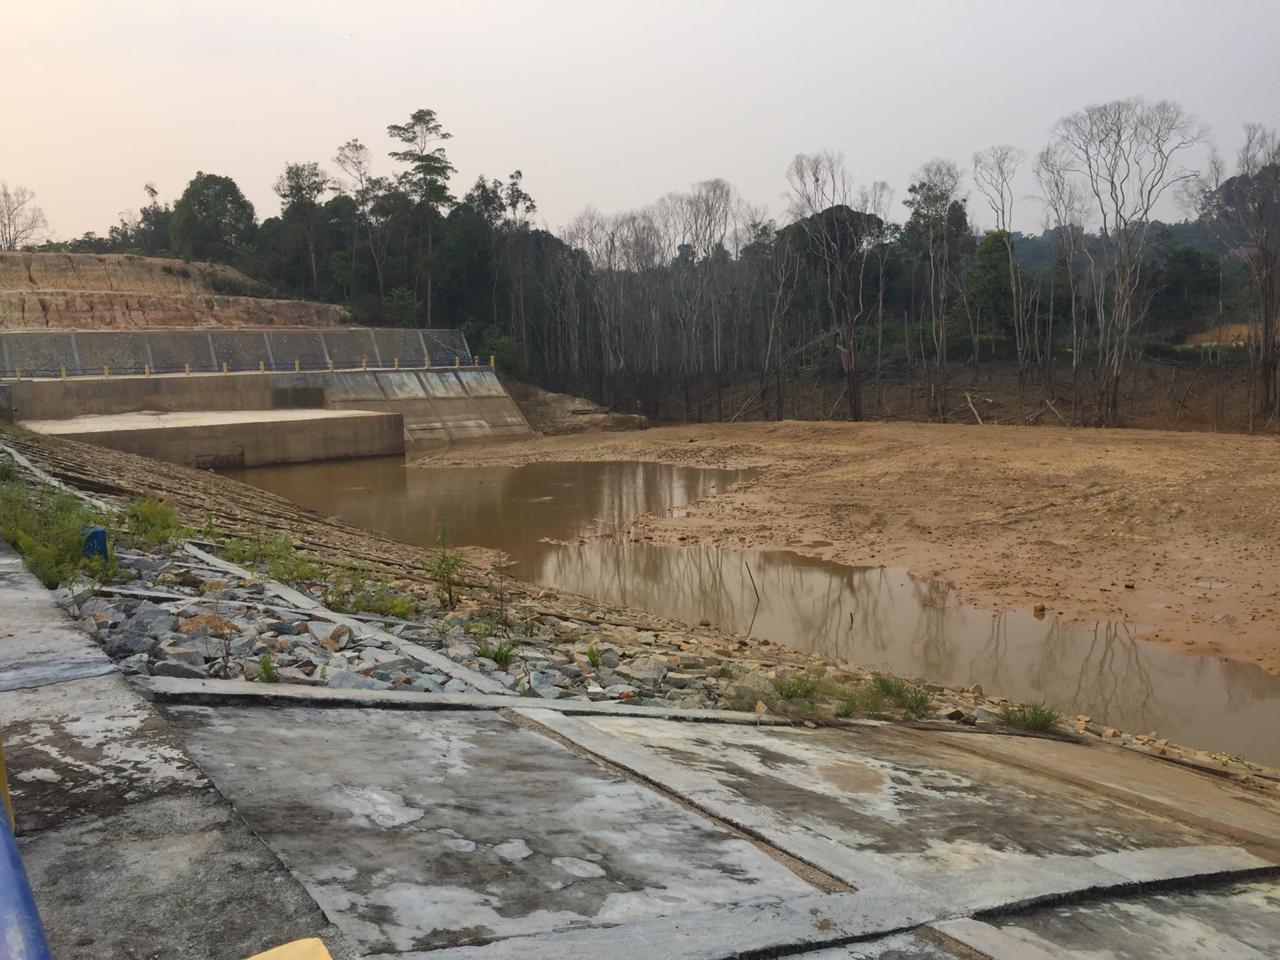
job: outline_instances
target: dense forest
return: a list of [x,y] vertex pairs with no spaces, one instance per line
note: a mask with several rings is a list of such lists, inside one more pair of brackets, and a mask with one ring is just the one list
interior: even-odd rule
[[[1068,396],[1073,422],[1120,423],[1124,373],[1139,357],[1199,349],[1227,353],[1248,383],[1249,407],[1268,419],[1277,411],[1276,317],[1280,302],[1280,145],[1273,131],[1250,125],[1238,157],[1197,171],[1186,167],[1207,132],[1177,104],[1136,98],[1088,107],[1057,122],[1050,143],[1033,156],[1007,145],[980,151],[967,165],[935,158],[920,166],[899,204],[882,181],[856,185],[838,153],[799,154],[784,172],[790,208],[777,220],[754,208],[725,180],[704,181],[639,209],[606,215],[588,208],[556,234],[535,226],[536,206],[518,169],[504,179],[481,177],[457,197],[446,147],[450,136],[431,109],[389,126],[391,173],[379,173],[373,150],[354,139],[339,146],[330,161],[287,162],[274,185],[282,210],[263,221],[231,178],[199,171],[176,200],[166,204],[149,185],[146,205],[109,230],[39,248],[168,256],[233,264],[278,293],[345,304],[360,324],[463,327],[478,354],[496,354],[504,371],[620,406],[671,413],[681,400],[685,417],[783,416],[783,397],[796,375],[819,376],[839,385],[829,416],[869,417],[868,391],[888,376],[907,381],[928,416],[946,417],[958,383],[994,363],[1016,371],[1018,395]],[[1160,223],[1153,212],[1176,197],[1188,214],[1182,223]],[[1045,225],[1039,235],[1013,231],[1015,207]],[[1013,183],[1023,169],[1034,174],[1037,197],[1016,198]],[[976,204],[995,229],[978,231],[971,216]]]

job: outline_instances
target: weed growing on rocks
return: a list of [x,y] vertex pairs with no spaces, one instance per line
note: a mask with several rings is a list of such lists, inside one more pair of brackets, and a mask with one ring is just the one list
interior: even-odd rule
[[408,619],[417,614],[417,605],[411,597],[384,584],[371,584],[366,581],[343,578],[334,581],[324,592],[323,601],[326,606],[338,612],[349,613],[370,613],[380,616]]
[[127,532],[134,541],[147,548],[151,548],[167,544],[183,535],[185,531],[174,508],[163,501],[148,497],[131,500],[123,511]]
[[438,528],[437,536],[438,550],[434,558],[431,569],[431,575],[437,583],[437,591],[441,604],[448,609],[453,609],[457,602],[457,593],[462,584],[462,559],[459,551],[450,551],[448,547],[447,528],[442,520]]
[[287,537],[258,531],[254,536],[247,538],[233,538],[228,541],[224,551],[228,559],[243,565],[249,565],[264,569],[271,578],[284,582],[302,583],[314,581],[321,574],[321,565],[297,552],[293,541]]
[[276,683],[279,679],[278,671],[274,660],[270,654],[264,654],[259,658],[258,665],[258,678],[260,682],[269,683]]
[[518,648],[517,642],[513,640],[503,640],[492,643],[488,638],[479,642],[475,648],[476,656],[491,660],[505,670],[515,658]]
[[601,667],[603,660],[603,656],[600,650],[593,644],[586,650],[586,657],[590,665],[597,670]]
[[861,717],[879,720],[888,719],[887,707],[884,693],[873,683],[860,683],[847,690],[836,712],[840,718]]
[[928,692],[900,678],[877,675],[870,681],[884,698],[900,709],[907,718],[916,719],[922,717],[928,710],[931,700]]
[[50,590],[84,573],[101,582],[115,577],[115,559],[84,556],[81,531],[86,527],[101,523],[101,519],[83,502],[71,494],[41,486],[34,489],[16,478],[0,482],[0,533],[23,557],[29,570]]
[[1030,704],[1010,705],[1002,707],[998,715],[999,721],[1006,726],[1018,729],[1041,732],[1050,730],[1060,721],[1061,715],[1057,709],[1042,703],[1028,703]]
[[789,677],[776,681],[775,686],[779,697],[785,701],[810,701],[818,687],[817,679],[804,674],[796,674]]

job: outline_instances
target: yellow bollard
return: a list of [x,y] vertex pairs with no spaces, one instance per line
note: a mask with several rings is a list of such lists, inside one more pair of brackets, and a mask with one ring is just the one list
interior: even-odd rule
[[460,359],[461,358],[456,355],[455,356],[455,368],[460,367]]
[[295,373],[300,372],[300,359],[295,359],[293,368]]
[[259,364],[259,373],[265,373],[265,361],[260,359]]
[[189,362],[184,363],[184,373],[189,376],[191,372],[191,366]]
[[328,368],[331,373],[335,370],[335,363],[331,358],[328,362]]
[[227,375],[229,371],[228,365],[228,361],[223,361],[221,367],[221,371],[223,375]]
[[60,379],[66,379],[67,375],[67,368],[64,366],[60,366]]
[[368,370],[368,365],[367,356],[362,359],[362,363],[361,370]]
[[22,373],[21,368],[16,368],[15,373],[17,379],[22,379]]
[[489,367],[492,369],[496,367],[495,356],[491,354],[489,357]]
[[144,364],[144,376],[149,377],[150,375],[150,364]]
[[109,366],[104,365],[103,370],[103,375],[105,379],[110,376]]
[[394,369],[399,371],[400,367],[400,359],[398,356],[394,358]]

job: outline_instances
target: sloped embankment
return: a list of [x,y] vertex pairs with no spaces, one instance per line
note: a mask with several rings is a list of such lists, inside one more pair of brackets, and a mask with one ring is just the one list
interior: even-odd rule
[[346,310],[336,305],[268,298],[262,285],[233,268],[214,264],[122,255],[39,253],[0,253],[0,329],[56,328],[122,330],[181,327],[334,326],[348,322]]

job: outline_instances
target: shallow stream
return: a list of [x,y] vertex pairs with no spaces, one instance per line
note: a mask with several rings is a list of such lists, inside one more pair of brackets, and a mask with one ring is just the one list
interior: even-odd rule
[[514,561],[510,573],[525,580],[694,623],[705,619],[721,628],[851,660],[863,666],[944,683],[979,684],[987,694],[1054,703],[1069,717],[1081,713],[1133,733],[1155,732],[1177,743],[1240,754],[1258,762],[1280,765],[1280,736],[1276,735],[1280,680],[1252,665],[1181,654],[1131,636],[1131,629],[1120,623],[1066,624],[1025,611],[995,614],[954,601],[945,582],[919,580],[892,568],[855,568],[806,558],[787,551],[736,550],[702,546],[663,546],[630,541],[624,534],[631,519],[643,513],[666,513],[748,476],[747,471],[711,470],[652,463],[542,463],[513,468],[407,468],[398,457],[225,471],[235,479],[272,491],[311,509],[418,545],[434,546],[439,521],[445,521],[451,542],[503,550]]

